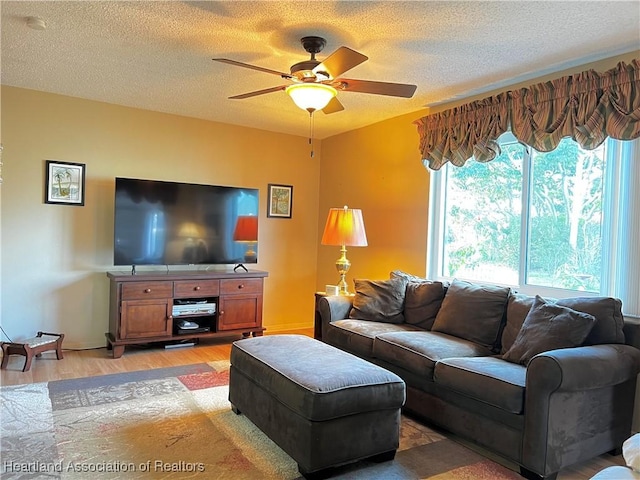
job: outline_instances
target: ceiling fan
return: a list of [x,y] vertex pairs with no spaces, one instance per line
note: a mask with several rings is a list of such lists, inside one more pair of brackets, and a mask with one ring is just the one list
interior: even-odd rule
[[274,92],[285,90],[299,107],[312,113],[318,109],[328,114],[344,110],[343,106],[336,96],[338,91],[353,92],[411,98],[416,90],[416,85],[351,79],[340,77],[344,73],[367,60],[368,57],[345,46],[340,47],[322,61],[317,60],[316,56],[326,45],[326,39],[316,36],[306,36],[301,39],[302,46],[311,56],[309,60],[303,61],[290,66],[290,73],[281,72],[224,58],[214,58],[215,61],[255,70],[279,76],[292,82],[290,85],[282,85],[229,97],[229,99],[243,99]]

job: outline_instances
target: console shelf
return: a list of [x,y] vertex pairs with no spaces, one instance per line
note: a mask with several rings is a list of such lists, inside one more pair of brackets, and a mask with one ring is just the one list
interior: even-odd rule
[[[126,345],[238,335],[249,336],[260,336],[265,329],[262,325],[263,281],[269,274],[263,271],[234,272],[230,271],[218,271],[146,272],[133,275],[129,272],[106,272],[110,282],[110,308],[109,331],[106,335],[108,349],[112,349],[114,358],[122,357]],[[196,304],[205,300],[207,307],[212,313],[200,312],[174,315],[174,306]],[[197,323],[200,328],[209,328],[208,332],[178,333],[179,324],[183,319]]]

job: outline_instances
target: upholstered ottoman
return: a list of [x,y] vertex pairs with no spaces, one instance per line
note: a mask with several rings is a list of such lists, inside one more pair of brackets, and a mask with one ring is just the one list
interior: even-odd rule
[[297,462],[300,473],[307,477],[323,477],[329,468],[371,457],[375,461],[393,460],[399,441],[400,411],[405,399],[405,384],[400,377],[384,369],[343,351],[305,336],[297,335],[274,335],[238,340],[232,344],[229,389],[229,399],[235,412],[244,414],[259,428]]

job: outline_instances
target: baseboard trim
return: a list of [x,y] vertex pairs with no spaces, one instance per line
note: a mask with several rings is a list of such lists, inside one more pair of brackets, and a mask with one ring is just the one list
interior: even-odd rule
[[313,324],[309,322],[305,322],[303,323],[294,323],[271,325],[264,325],[268,332],[276,332],[292,330],[308,329],[313,328]]

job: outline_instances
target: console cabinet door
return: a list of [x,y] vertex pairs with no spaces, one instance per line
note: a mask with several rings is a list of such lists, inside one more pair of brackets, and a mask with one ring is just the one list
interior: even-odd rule
[[220,288],[218,326],[218,331],[261,327],[262,323],[262,302],[263,282],[261,278],[242,278],[240,279],[222,279],[220,282]]
[[218,331],[260,327],[262,323],[262,295],[248,294],[246,295],[229,295],[220,297],[220,304],[218,320]]
[[172,334],[172,299],[166,299],[144,300],[137,300],[123,301],[122,306],[120,322],[120,339],[129,339],[159,337],[166,336]]

